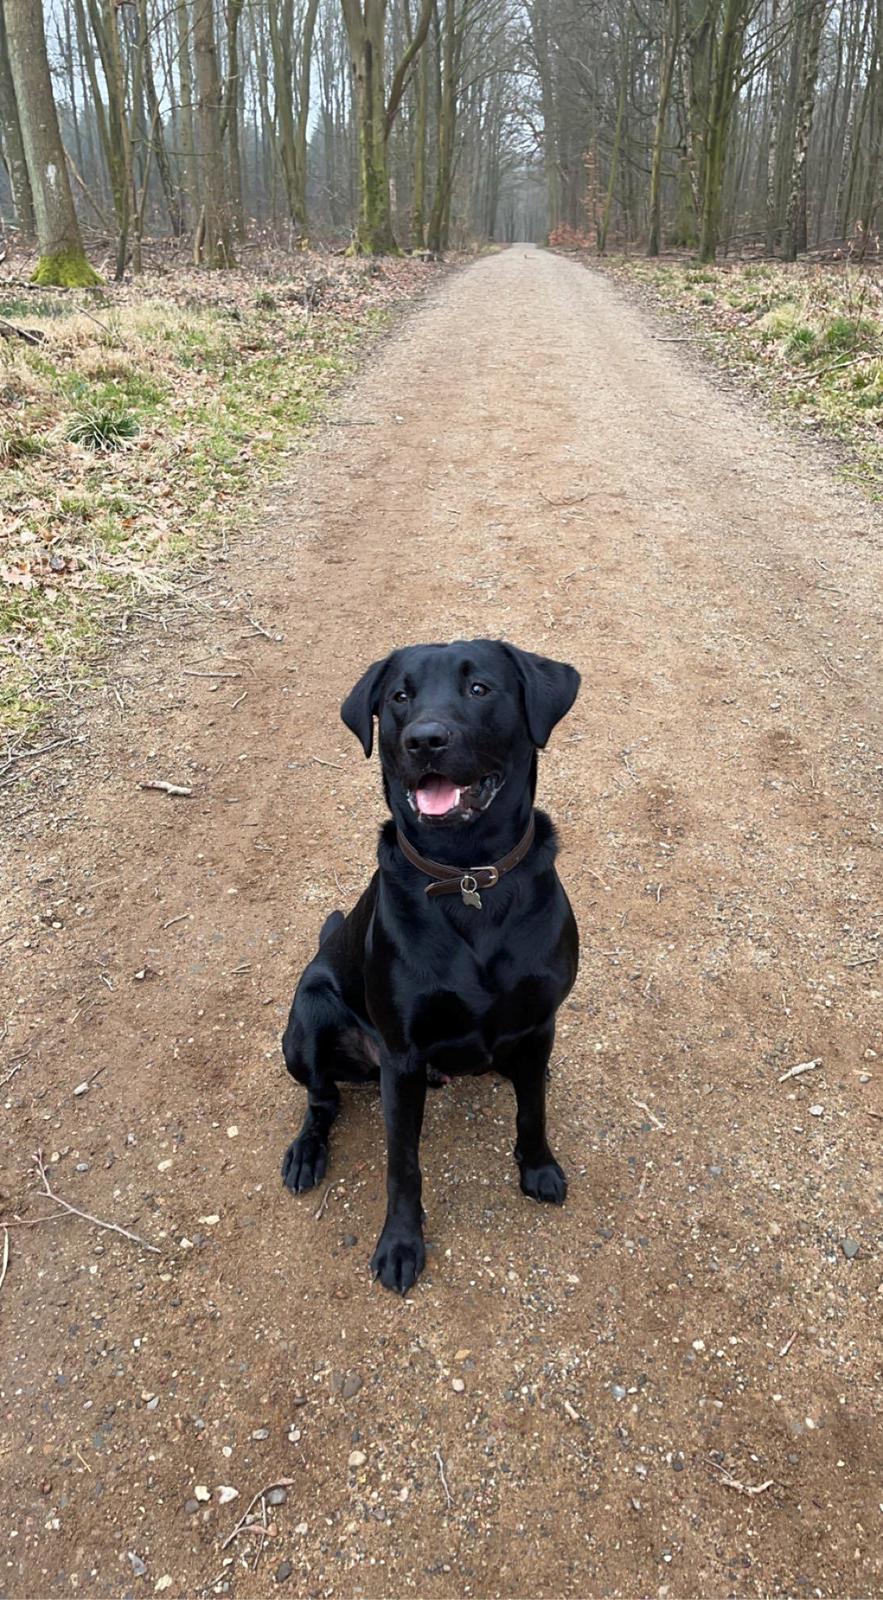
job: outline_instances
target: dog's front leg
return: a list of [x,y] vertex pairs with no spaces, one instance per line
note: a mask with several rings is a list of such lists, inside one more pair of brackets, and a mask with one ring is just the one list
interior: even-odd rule
[[387,1138],[387,1189],[388,1203],[386,1220],[371,1261],[372,1272],[387,1288],[403,1294],[414,1284],[425,1263],[422,1217],[422,1180],[419,1162],[419,1142],[422,1126],[427,1081],[425,1061],[412,1054],[392,1055],[384,1050],[381,1057],[381,1091]]
[[514,1153],[521,1172],[521,1187],[524,1193],[535,1199],[555,1204],[563,1204],[567,1193],[567,1184],[564,1172],[554,1157],[548,1143],[546,1131],[546,1072],[554,1040],[554,1023],[535,1031],[519,1048],[517,1060],[502,1069],[512,1082],[516,1094],[517,1110],[516,1120],[517,1140]]

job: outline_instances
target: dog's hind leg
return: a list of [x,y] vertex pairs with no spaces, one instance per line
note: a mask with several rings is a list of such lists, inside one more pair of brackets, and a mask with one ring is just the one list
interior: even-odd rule
[[336,1067],[341,1029],[346,1025],[347,1011],[333,983],[326,974],[311,976],[308,971],[298,988],[282,1043],[283,1054],[288,1072],[308,1090],[308,1104],[301,1130],[286,1152],[282,1164],[282,1182],[295,1193],[309,1190],[321,1181],[326,1169],[330,1129],[339,1112],[340,1104]]
[[345,921],[344,913],[338,909],[330,913],[322,926],[319,936],[319,944],[320,948],[331,936],[335,932],[344,925]]
[[[283,1054],[289,1073],[307,1089],[308,1104],[301,1130],[284,1155],[282,1167],[283,1183],[294,1192],[302,1192],[316,1186],[326,1174],[330,1129],[340,1110],[339,1082],[365,1083],[379,1078],[379,1047],[371,1036],[370,1024],[359,1019],[344,1001],[333,976],[317,962],[312,972],[308,968],[295,996],[282,1044]],[[335,932],[327,923],[322,935]]]
[[[331,1076],[320,1072],[311,1074],[307,1083],[308,1103],[302,1126],[298,1135],[285,1152],[281,1172],[284,1184],[294,1193],[305,1192],[320,1183],[326,1172],[330,1129],[340,1110],[340,1094]],[[300,1070],[292,1073],[300,1079]]]

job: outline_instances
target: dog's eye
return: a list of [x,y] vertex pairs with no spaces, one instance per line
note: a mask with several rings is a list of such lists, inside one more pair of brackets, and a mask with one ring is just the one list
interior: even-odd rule
[[403,689],[400,689],[394,693],[392,697],[395,702],[400,703],[406,703],[410,697],[408,691]]
[[476,697],[484,697],[489,691],[488,686],[479,681],[475,681],[470,684],[470,694]]

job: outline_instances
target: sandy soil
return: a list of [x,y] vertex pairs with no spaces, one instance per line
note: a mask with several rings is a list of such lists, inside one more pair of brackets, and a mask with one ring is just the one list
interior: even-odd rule
[[[3,1596],[298,1592],[302,1596],[869,1596],[883,1592],[881,1233],[883,1102],[880,534],[873,517],[811,454],[721,391],[606,281],[567,261],[519,246],[449,277],[398,329],[214,578],[113,657],[106,702],[71,710],[76,743],[46,755],[3,798],[3,1212],[30,1223],[50,1213],[31,1160],[42,1149],[57,1194],[159,1246],[159,1254],[74,1218],[9,1228],[10,1262],[1,1293]],[[370,1282],[366,1263],[384,1212],[382,1119],[374,1092],[349,1091],[332,1147],[331,1190],[296,1200],[281,1188],[277,1166],[303,1108],[277,1049],[292,986],[328,910],[353,899],[372,868],[380,782],[338,720],[338,704],[366,663],[398,643],[488,633],[576,662],[585,677],[581,697],[541,762],[541,802],[555,814],[584,949],[579,986],[562,1015],[550,1093],[550,1122],[571,1189],[562,1213],[530,1204],[518,1191],[510,1088],[488,1077],[431,1095],[423,1145],[430,1265],[405,1303]],[[265,1508],[270,1532],[223,1543],[256,1492],[283,1479],[284,1503]],[[189,801],[137,787],[151,778],[192,786]]]

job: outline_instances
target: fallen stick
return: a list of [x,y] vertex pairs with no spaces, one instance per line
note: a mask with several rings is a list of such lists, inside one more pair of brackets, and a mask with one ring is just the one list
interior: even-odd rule
[[160,780],[149,780],[139,783],[139,789],[146,790],[161,791],[170,796],[192,797],[193,792],[191,788]]
[[814,1070],[821,1066],[822,1062],[822,1058],[814,1058],[812,1060],[794,1065],[781,1075],[778,1081],[781,1083],[810,1071]]
[[[77,1208],[53,1192],[50,1187],[42,1157],[42,1151],[37,1151],[33,1158],[44,1188],[45,1195],[66,1212],[79,1217],[104,1230],[112,1231],[126,1238],[152,1253],[162,1254],[158,1246],[151,1244],[138,1235],[112,1222],[105,1221]],[[34,1220],[41,1221],[54,1219],[46,1218]]]
[[440,1451],[437,1447],[434,1452],[434,1456],[437,1463],[442,1486],[445,1494],[448,1509],[452,1508],[453,1503],[446,1476],[444,1462]]
[[644,1112],[659,1131],[670,1132],[665,1123],[660,1120],[654,1113],[646,1102],[635,1099],[633,1099],[633,1104]]
[[785,1357],[789,1352],[798,1336],[799,1330],[795,1330],[780,1350],[779,1354],[780,1358]]
[[335,1182],[331,1182],[327,1186],[321,1202],[314,1215],[314,1220],[321,1220],[327,1207],[331,1192],[336,1186]]
[[228,1536],[221,1547],[222,1554],[243,1529],[248,1517],[259,1500],[274,1489],[292,1487],[297,1480],[290,1478],[277,1478],[264,1486],[253,1497],[236,1526]]
[[0,336],[9,339],[16,337],[31,345],[37,346],[43,342],[45,334],[41,332],[23,329],[9,322],[5,319],[0,318]]
[[759,1485],[748,1485],[734,1478],[732,1474],[723,1466],[712,1458],[708,1457],[708,1462],[721,1473],[724,1486],[749,1496],[755,1496],[763,1493],[770,1488],[774,1486],[775,1480],[770,1479]]
[[183,675],[197,678],[216,679],[239,679],[244,675],[240,672],[212,671],[198,671],[190,669],[183,669]]
[[8,1227],[4,1225],[4,1238],[2,1262],[0,1266],[0,1288],[1,1290],[6,1276],[8,1266],[10,1249],[9,1240],[9,1232]]

